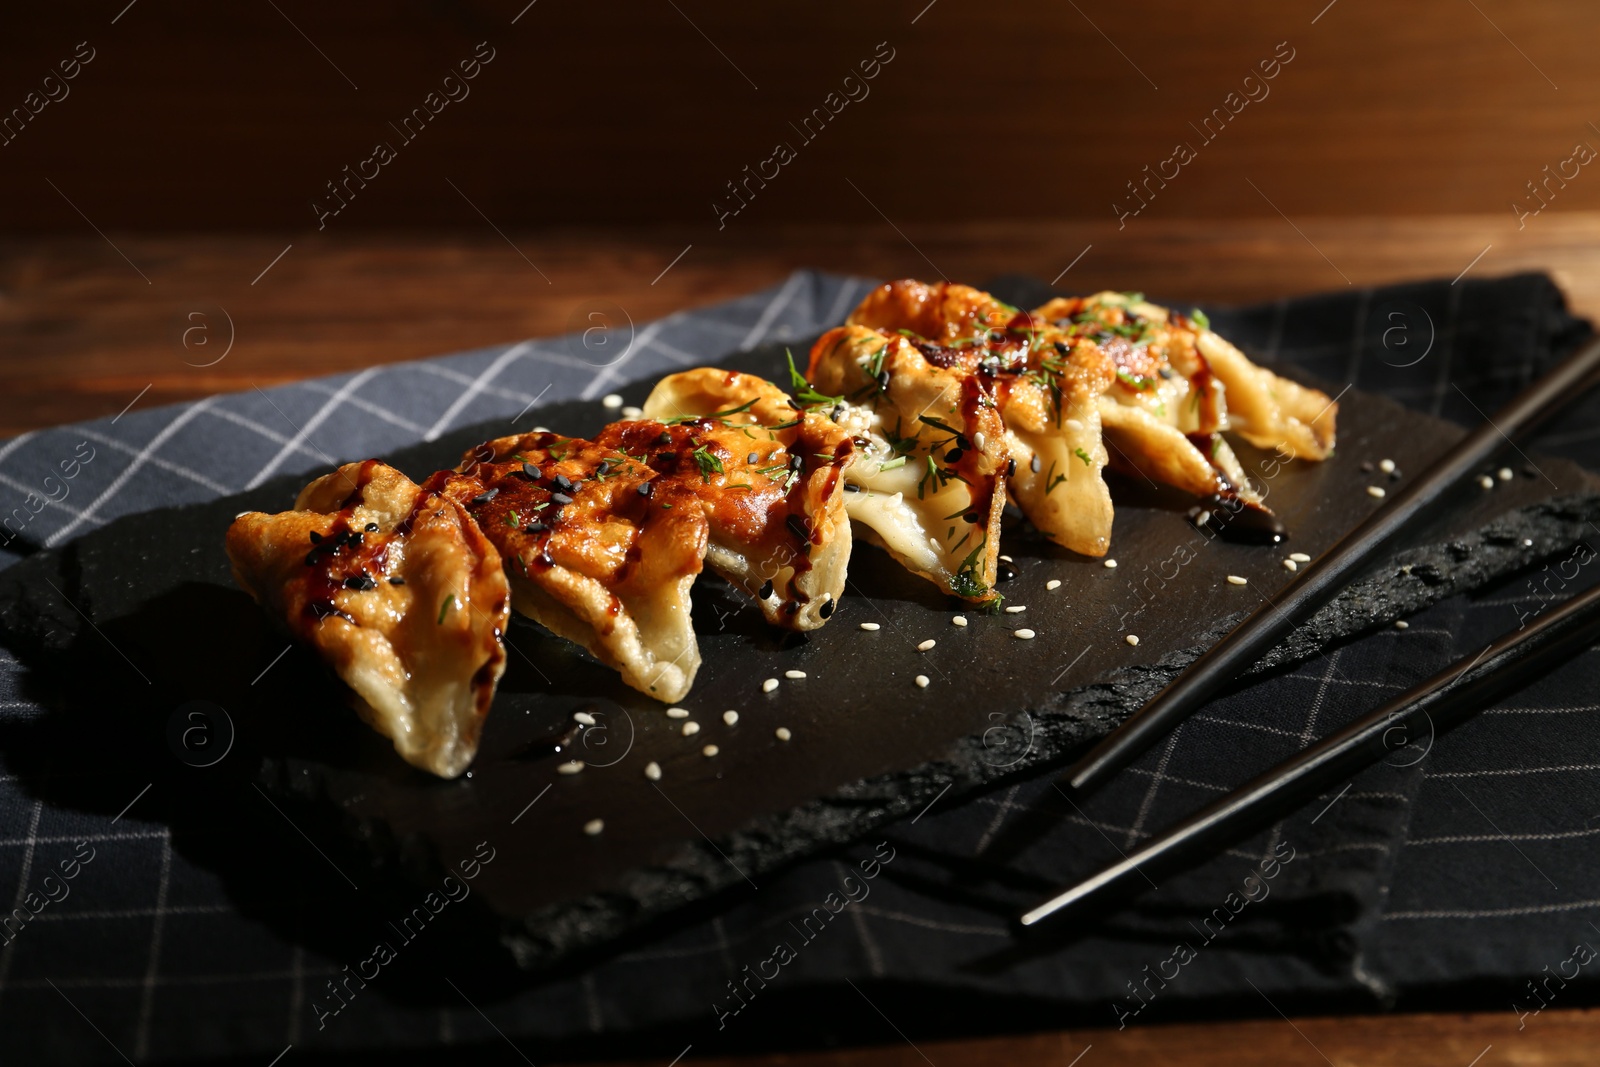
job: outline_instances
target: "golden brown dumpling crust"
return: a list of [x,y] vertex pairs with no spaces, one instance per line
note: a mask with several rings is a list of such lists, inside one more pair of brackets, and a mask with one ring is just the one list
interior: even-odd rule
[[394,742],[398,754],[414,765],[444,777],[456,777],[471,763],[505,658],[502,635],[508,619],[510,594],[498,552],[463,508],[435,487],[420,487],[390,466],[371,460],[346,465],[306,486],[292,511],[277,514],[247,513],[237,517],[227,532],[226,546],[237,582],[300,641],[313,647],[354,691],[362,718]]

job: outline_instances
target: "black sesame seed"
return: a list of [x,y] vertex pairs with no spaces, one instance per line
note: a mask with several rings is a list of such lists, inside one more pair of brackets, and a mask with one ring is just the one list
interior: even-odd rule
[[1162,366],[1157,373],[1164,379],[1171,379],[1176,377],[1176,373],[1170,366]]
[[365,526],[365,530],[369,532],[375,532],[379,529],[379,525],[375,522],[370,522]]
[[836,607],[836,603],[831,597],[821,605],[819,612],[820,617],[824,619],[831,617]]
[[667,445],[671,443],[672,439],[670,432],[664,429],[663,430],[657,439],[657,443],[661,445]]
[[396,576],[388,579],[389,584],[393,586],[402,586],[406,584],[406,580],[402,577]]
[[376,582],[372,579],[364,575],[355,575],[346,578],[343,583],[344,587],[351,590],[362,591],[369,590],[376,587]]
[[864,491],[862,487],[854,483],[846,482],[843,489],[847,492],[862,492]]
[[1009,478],[1014,477],[1016,470],[1016,459],[1013,457],[1008,460],[1007,477]]
[[800,471],[803,466],[803,457],[799,454],[793,454],[788,463],[789,470]]
[[499,488],[493,488],[483,493],[476,496],[472,499],[471,503],[475,505],[482,505],[486,504],[493,499],[499,492]]
[[1397,481],[1401,479],[1404,473],[1398,468],[1396,468],[1388,474],[1391,481]]
[[638,485],[636,490],[639,495],[646,498],[652,497],[654,492],[654,481],[646,481]]
[[886,392],[888,391],[891,379],[888,370],[878,372],[880,373],[874,379],[882,391]]
[[317,551],[313,550],[306,555],[305,560],[305,564],[308,566],[314,566],[318,561]]
[[321,534],[315,531],[311,531],[309,534],[310,543],[314,544],[318,544],[322,542],[323,538]]
[[559,474],[555,476],[553,484],[557,490],[563,493],[568,493],[573,490],[574,484],[565,476]]
[[525,475],[531,479],[536,481],[544,477],[540,468],[529,462],[524,462],[522,466],[522,470]]
[[964,454],[960,448],[952,448],[945,456],[946,463],[955,463],[960,461]]
[[1035,453],[1030,462],[1030,468],[1033,473],[1040,473],[1042,466],[1042,462],[1040,456]]
[[758,460],[758,455],[756,452],[752,452],[747,455],[746,463],[754,465]]
[[549,526],[542,522],[532,522],[524,528],[524,532],[528,534],[536,534],[544,532],[548,530]]
[[759,599],[765,600],[770,598],[774,593],[774,585],[773,581],[768,579],[759,590]]
[[832,409],[831,416],[832,421],[837,422],[841,418],[845,411],[845,406],[842,404],[838,404]]
[[551,499],[555,504],[562,506],[573,503],[573,497],[565,493],[558,492],[552,494]]

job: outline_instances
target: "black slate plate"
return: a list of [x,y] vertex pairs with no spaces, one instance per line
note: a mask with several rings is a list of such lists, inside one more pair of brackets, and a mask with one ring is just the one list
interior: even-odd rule
[[[1268,481],[1271,502],[1294,534],[1281,550],[1211,541],[1184,521],[1189,499],[1138,482],[1118,481],[1113,571],[1017,530],[1003,545],[1020,573],[1003,591],[1027,612],[950,623],[957,607],[866,545],[852,559],[850,591],[828,628],[803,637],[775,632],[730,588],[708,577],[696,588],[695,617],[705,663],[685,706],[702,728],[695,736],[574,647],[520,621],[508,636],[513,653],[470,778],[445,783],[410,769],[343,707],[341,690],[309,655],[286,644],[229,578],[221,533],[238,510],[287,508],[304,477],[286,478],[221,501],[124,518],[57,551],[41,552],[0,576],[4,643],[38,673],[88,670],[77,699],[46,703],[57,714],[95,722],[82,694],[91,691],[143,734],[165,732],[174,757],[204,763],[184,746],[187,700],[204,700],[226,709],[234,734],[226,768],[295,803],[287,811],[337,824],[377,859],[402,857],[411,875],[432,879],[488,844],[498,857],[474,883],[474,899],[524,967],[544,966],[720,892],[753,885],[783,863],[1007,776],[1059,759],[1124,718],[1239,616],[1290,580],[1280,561],[1290,549],[1316,555],[1379,504],[1364,487],[1394,484],[1358,465],[1388,456],[1414,471],[1460,436],[1460,429],[1351,390],[1341,400],[1339,454],[1323,465],[1288,465]],[[1600,483],[1572,464],[1541,460],[1543,475],[1462,490],[1411,551],[1354,587],[1278,650],[1273,663],[1298,662],[1327,644],[1570,547],[1600,515]],[[455,460],[467,446],[508,429],[488,423],[387,457],[416,478]],[[534,420],[570,433],[589,433],[614,416],[596,403],[563,403],[535,412]],[[724,362],[778,377],[783,348],[769,347]],[[601,724],[571,737],[571,713],[587,708]],[[760,684],[791,669],[807,672],[767,695]],[[580,775],[558,776],[556,763],[576,756],[590,764]],[[1240,445],[1247,468],[1260,471],[1269,456]],[[641,773],[652,759],[665,771],[658,785]],[[594,817],[606,822],[599,837],[581,830]],[[1010,636],[1021,625],[1038,632],[1031,642]],[[640,402],[649,382],[624,392]]]

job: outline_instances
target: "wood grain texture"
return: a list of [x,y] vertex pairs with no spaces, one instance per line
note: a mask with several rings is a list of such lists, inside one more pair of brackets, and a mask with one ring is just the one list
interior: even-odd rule
[[1547,1011],[1519,1035],[1513,1014],[1420,1014],[1391,1016],[1270,1018],[1243,1022],[1180,1024],[1134,1027],[1121,1031],[1084,1029],[981,1040],[886,1044],[879,1047],[737,1059],[710,1058],[691,1061],[698,1067],[929,1067],[988,1067],[999,1064],[1025,1064],[1046,1067],[1148,1067],[1173,1063],[1189,1067],[1313,1067],[1324,1063],[1340,1067],[1591,1067],[1600,1043],[1600,1010]]
[[[0,241],[0,434],[117,413],[148,385],[143,406],[584,328],[595,309],[617,321],[618,307],[637,325],[673,311],[714,302],[775,283],[795,268],[812,267],[881,278],[911,275],[977,281],[1006,272],[1030,273],[1078,291],[1138,288],[1158,298],[1236,303],[1332,288],[1459,274],[1488,246],[1467,279],[1524,270],[1551,270],[1581,314],[1600,315],[1600,213],[1550,212],[1520,230],[1510,217],[1297,219],[1298,229],[1280,218],[1204,223],[1136,219],[1120,231],[1115,223],[981,223],[891,227],[733,227],[719,240],[696,241],[682,229],[511,231],[508,240],[482,229],[432,234],[341,234],[299,240],[269,269],[289,241],[277,235],[156,237],[128,233]],[[218,363],[228,338],[230,318],[235,344]]]
[[[717,232],[712,201],[785,142],[797,153],[733,223],[880,222],[878,208],[901,224],[1003,218],[1112,219],[1112,202],[1186,141],[1198,155],[1154,200],[1146,219],[1333,214],[1500,213],[1511,219],[1511,203],[1583,140],[1600,147],[1590,104],[1600,92],[1600,67],[1591,61],[1600,8],[1583,0],[1421,0],[1398,7],[1361,0],[1240,0],[1230,3],[991,0],[979,12],[958,0],[754,5],[727,0],[648,3],[503,0],[219,4],[179,0],[95,0],[12,13],[0,38],[0,115],[10,115],[85,40],[96,57],[0,147],[0,197],[9,229],[87,232],[73,204],[103,229],[317,229],[312,199],[384,140],[398,153],[327,228],[482,224],[468,198],[501,226],[693,224],[702,240]],[[496,58],[410,142],[394,128],[485,40]],[[1600,209],[1600,179],[1585,173],[1553,190],[1557,207]],[[861,89],[843,83],[883,41],[895,58]],[[859,96],[808,136],[803,119],[847,89]],[[1244,83],[1281,45],[1292,60],[1261,88]],[[1215,108],[1238,109],[1212,138],[1203,121]]]

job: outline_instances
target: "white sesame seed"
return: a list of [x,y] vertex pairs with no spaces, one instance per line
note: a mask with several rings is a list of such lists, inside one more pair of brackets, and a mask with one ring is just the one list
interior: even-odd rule
[[1286,559],[1281,562],[1284,568],[1292,572],[1298,570],[1298,563],[1292,559]]
[[1193,519],[1195,526],[1203,526],[1207,525],[1211,517],[1211,512],[1208,510],[1201,510]]
[[697,721],[689,720],[684,723],[681,730],[682,736],[692,736],[700,731],[700,726]]
[[1226,579],[1228,583],[1237,586],[1242,586],[1247,584],[1248,580],[1242,576],[1232,575],[1228,575]]
[[584,762],[577,760],[573,760],[557,765],[557,772],[563,775],[571,775],[576,774],[582,771],[584,767]]
[[779,726],[775,731],[775,735],[778,740],[788,742],[792,737],[792,732],[786,727]]
[[1107,569],[1115,569],[1118,565],[1117,561],[1113,558],[1108,558],[1103,561],[1103,566]]
[[785,677],[792,680],[803,679],[807,677],[806,671],[800,670],[792,669],[785,672]]
[[1409,623],[1404,620],[1397,620],[1393,626],[1398,630],[1404,630],[1409,628]]
[[998,558],[1003,561],[1010,563],[1014,563],[1015,562],[1014,558],[1009,555],[1001,554]]
[[1514,476],[1513,471],[1508,467],[1503,467],[1498,470],[1497,475],[1500,481],[1506,482],[1512,480]]
[[1532,547],[1534,543],[1532,539],[1524,538],[1522,542],[1523,547]]
[[914,680],[916,685],[921,688],[927,688],[931,682],[927,675],[917,675]]
[[930,638],[923,641],[917,645],[917,650],[921,652],[925,652],[935,647],[936,643],[935,639]]
[[1074,418],[1067,418],[1064,423],[1066,428],[1075,432],[1080,432],[1084,429],[1084,425],[1081,421]]
[[1051,579],[1046,584],[1047,590],[1054,590],[1060,587],[1062,583],[1059,579]]
[[1018,639],[1027,640],[1033,639],[1036,635],[1034,630],[1027,628],[1020,628],[1012,632],[1013,636]]
[[624,403],[623,398],[619,395],[614,393],[608,394],[602,399],[602,405],[608,409],[616,409],[622,407]]
[[703,755],[708,758],[716,756],[720,750],[718,746],[714,744],[708,744],[702,748]]
[[774,691],[779,687],[780,683],[777,678],[767,678],[762,684],[762,690],[766,693],[770,693]]
[[1311,561],[1311,557],[1305,553],[1299,552],[1295,552],[1290,554],[1289,558],[1298,563],[1305,563]]
[[974,433],[972,440],[977,451],[982,452],[986,446],[986,435],[980,431]]
[[1392,459],[1386,458],[1379,462],[1378,469],[1384,473],[1392,473],[1395,469],[1395,464]]
[[724,712],[722,717],[725,724],[729,726],[735,726],[739,720],[739,713],[734,710],[728,710]]
[[880,624],[873,622],[862,622],[860,625],[860,629],[864,631],[873,632],[880,630]]
[[595,725],[596,721],[593,715],[584,711],[577,711],[572,716],[573,720],[584,725]]
[[[1375,498],[1381,498],[1385,496],[1387,492],[1381,487],[1368,485],[1366,489],[1367,494]],[[1485,479],[1486,483],[1489,480]]]
[[963,615],[957,615],[952,617],[951,624],[959,627],[966,627],[968,624],[968,619]]
[[1406,564],[1400,568],[1400,573],[1408,576],[1412,574],[1414,564]]
[[659,781],[662,775],[662,771],[659,764],[655,761],[651,761],[644,767],[644,773],[647,778],[652,781]]
[[621,413],[625,419],[640,419],[643,415],[643,409],[636,406],[627,406],[622,409]]
[[1125,638],[1126,643],[1131,646],[1138,646],[1140,639],[1137,635],[1129,633]]
[[681,707],[672,707],[667,709],[666,714],[669,718],[678,719],[686,719],[690,714],[688,710]]
[[583,825],[583,832],[589,836],[598,836],[604,829],[604,820],[597,818],[590,820]]
[[1478,480],[1478,484],[1485,490],[1491,490],[1494,486],[1494,479],[1486,475],[1480,477]]
[[1024,612],[1027,610],[1026,605],[1009,605],[1004,608],[1006,613],[1015,614],[1019,614]]
[[544,426],[534,426],[532,432],[535,433],[549,433],[551,432],[549,428]]

